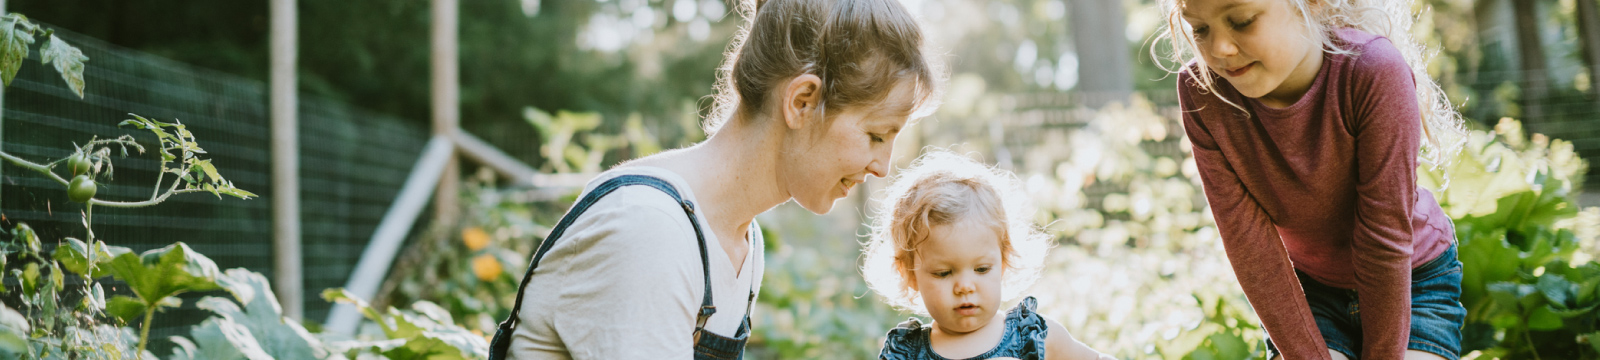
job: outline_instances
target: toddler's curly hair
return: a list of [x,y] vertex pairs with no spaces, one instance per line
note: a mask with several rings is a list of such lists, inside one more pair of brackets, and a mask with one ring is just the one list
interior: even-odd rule
[[1044,259],[1053,239],[1032,222],[1034,212],[1022,191],[1018,179],[1008,172],[987,166],[967,157],[943,150],[933,150],[915,160],[910,168],[903,170],[895,177],[879,202],[879,209],[873,221],[871,235],[865,246],[864,263],[861,270],[868,285],[892,306],[921,315],[928,315],[920,293],[909,285],[918,264],[917,248],[930,237],[932,227],[968,220],[982,220],[999,234],[1002,262],[1002,300],[1010,300],[1021,294],[1038,279]]

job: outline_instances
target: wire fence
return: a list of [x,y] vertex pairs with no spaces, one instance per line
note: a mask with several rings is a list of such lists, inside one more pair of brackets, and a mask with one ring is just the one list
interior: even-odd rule
[[[261,195],[255,199],[216,198],[208,194],[182,194],[154,207],[125,209],[100,207],[94,212],[93,223],[98,239],[141,252],[181,240],[226,268],[242,267],[271,276],[273,258],[271,207],[273,193],[270,184],[269,120],[267,86],[262,82],[182,64],[58,29],[55,33],[87,54],[85,97],[81,100],[69,91],[54,70],[29,59],[4,95],[3,150],[31,161],[42,162],[71,154],[75,143],[130,134],[147,147],[157,143],[149,132],[115,126],[132,113],[166,122],[181,121],[192,132],[222,174],[240,188]],[[301,94],[299,106],[300,167],[305,318],[313,322],[324,318],[331,305],[319,298],[323,288],[342,287],[375,228],[404,181],[426,140],[426,130],[397,118],[369,113],[334,100]],[[0,182],[0,225],[9,228],[18,222],[29,222],[49,244],[65,237],[85,238],[81,215],[82,206],[68,201],[62,186],[26,169],[5,165]],[[115,158],[114,180],[101,187],[97,197],[109,200],[142,200],[151,196],[159,155],[130,153],[127,158]],[[153,335],[187,334],[187,325],[196,324],[210,315],[192,306],[200,296],[217,294],[189,294],[181,308],[158,315]],[[130,294],[119,283],[107,287],[115,294]]]

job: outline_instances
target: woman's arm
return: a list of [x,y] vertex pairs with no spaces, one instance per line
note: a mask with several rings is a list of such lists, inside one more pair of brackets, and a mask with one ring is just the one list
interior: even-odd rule
[[1349,118],[1352,135],[1356,138],[1357,178],[1357,194],[1352,249],[1361,313],[1364,358],[1400,358],[1404,356],[1409,336],[1411,305],[1412,225],[1411,218],[1417,195],[1416,188],[1417,154],[1422,133],[1419,108],[1411,72],[1397,49],[1384,38],[1367,43],[1356,63],[1349,84],[1353,93]]
[[1065,327],[1053,319],[1044,318],[1047,325],[1046,350],[1046,360],[1117,360],[1113,357],[1099,352],[1076,340]]
[[[1310,310],[1283,243],[1272,220],[1245,188],[1223,154],[1219,145],[1199,118],[1194,96],[1215,96],[1194,89],[1189,72],[1183,72],[1178,80],[1180,102],[1185,131],[1190,140],[1207,199],[1219,230],[1228,257],[1243,290],[1279,350],[1291,359],[1327,359],[1327,350]],[[1214,101],[1205,106],[1231,108],[1219,101]]]

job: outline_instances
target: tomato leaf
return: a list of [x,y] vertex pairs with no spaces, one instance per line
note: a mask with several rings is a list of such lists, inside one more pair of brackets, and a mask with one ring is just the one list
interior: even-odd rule
[[53,65],[61,75],[63,79],[78,97],[83,98],[84,94],[85,81],[83,75],[85,62],[89,60],[79,49],[61,40],[53,34],[47,38],[45,43],[41,48],[41,62]]

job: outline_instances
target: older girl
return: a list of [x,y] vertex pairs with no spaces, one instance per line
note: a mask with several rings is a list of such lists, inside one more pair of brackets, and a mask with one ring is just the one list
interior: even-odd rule
[[740,358],[749,332],[749,312],[761,283],[763,241],[753,217],[791,199],[814,213],[825,213],[867,176],[884,176],[888,169],[893,141],[911,119],[932,109],[939,72],[923,51],[922,31],[904,7],[896,0],[745,0],[738,9],[747,19],[718,72],[716,104],[707,123],[711,137],[700,144],[628,162],[598,176],[534,256],[511,319],[502,324],[495,351],[509,346],[509,355],[524,359],[727,359]]
[[1429,160],[1441,158],[1459,139],[1459,118],[1427,76],[1420,50],[1409,37],[1410,0],[1170,0],[1168,32],[1179,60],[1188,62],[1179,72],[1178,90],[1186,129],[1211,208],[1238,279],[1269,334],[1270,355],[1287,359],[1458,359],[1465,311],[1460,302],[1461,263],[1456,259],[1452,225],[1428,190],[1416,186],[1416,171],[1424,137],[1428,139]]

